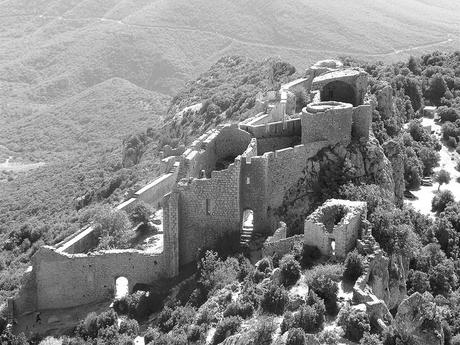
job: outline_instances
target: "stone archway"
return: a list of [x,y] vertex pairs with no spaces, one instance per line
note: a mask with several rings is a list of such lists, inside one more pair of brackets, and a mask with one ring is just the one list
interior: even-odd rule
[[321,91],[321,101],[336,101],[340,102],[349,103],[356,107],[356,93],[352,85],[342,81],[337,80],[329,83],[324,86]]

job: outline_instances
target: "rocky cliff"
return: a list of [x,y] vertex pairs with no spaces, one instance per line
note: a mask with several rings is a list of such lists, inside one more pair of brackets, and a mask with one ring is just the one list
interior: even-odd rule
[[303,233],[303,223],[306,215],[325,200],[332,197],[336,197],[340,186],[350,181],[357,183],[370,183],[379,185],[393,194],[395,187],[392,165],[384,153],[383,149],[372,135],[368,141],[352,142],[347,146],[340,144],[323,149],[314,157],[308,160],[302,176],[284,195],[283,204],[278,211],[279,215],[286,220],[290,234]]

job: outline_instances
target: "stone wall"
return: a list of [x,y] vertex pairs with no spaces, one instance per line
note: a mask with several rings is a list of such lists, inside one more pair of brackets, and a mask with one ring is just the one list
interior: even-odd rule
[[163,250],[165,261],[165,267],[172,277],[179,274],[179,255],[180,251],[179,244],[179,207],[178,203],[179,199],[179,194],[176,189],[164,196],[163,201],[163,229],[164,235]]
[[137,283],[149,284],[162,278],[170,277],[171,273],[165,269],[163,254],[151,255],[135,250],[116,250],[93,253],[91,255],[58,253],[51,247],[45,246],[40,248],[32,258],[32,270],[28,277],[28,281],[24,284],[18,299],[15,300],[15,315],[20,315],[37,310],[67,308],[109,300],[113,297],[116,277],[125,276],[128,280],[130,292]]
[[218,171],[213,171],[210,179],[197,179],[181,180],[178,185],[178,190],[180,194],[179,201],[179,263],[181,267],[196,260],[199,249],[215,247],[219,239],[228,234],[239,234],[241,221],[240,196],[240,178],[241,158],[237,157],[234,163],[224,170]]
[[[238,128],[238,125],[235,124],[231,125],[224,125],[217,128],[206,133],[194,142],[189,149],[186,150],[182,156],[179,178],[187,178],[191,177],[195,178],[210,177],[212,171],[216,169],[216,164],[219,160],[230,157],[232,159],[243,153],[247,148],[251,140],[250,134],[245,131]],[[206,172],[203,177],[202,171]]]
[[179,168],[178,164],[173,171],[169,173],[163,175],[154,181],[147,185],[142,188],[134,194],[134,199],[141,200],[148,204],[152,205],[156,208],[161,208],[161,203],[163,196],[171,191],[176,182],[178,176]]
[[290,237],[271,242],[264,242],[262,249],[262,257],[269,256],[273,256],[275,253],[282,256],[290,252],[296,243],[303,243],[303,235],[296,235]]
[[367,213],[367,207],[365,202],[330,199],[309,216],[305,221],[304,230],[304,240],[305,244],[318,247],[322,255],[330,256],[334,253],[330,242],[335,241],[335,255],[340,258],[345,258],[347,253],[355,247],[357,239],[359,238],[363,222]]
[[[324,108],[324,111],[319,111],[313,114],[312,109],[303,108],[301,116],[302,128],[302,143],[304,144],[321,141],[328,141],[330,145],[341,143],[348,144],[351,140],[353,113],[353,108],[345,103],[339,103]],[[323,103],[317,103],[319,110]]]
[[[285,192],[297,182],[300,177],[308,159],[314,156],[323,148],[329,145],[327,141],[323,141],[304,145],[297,145],[297,146],[265,153],[261,156],[254,156],[249,159],[243,160],[241,172],[241,191],[242,209],[252,209],[254,213],[254,230],[261,233],[270,234],[277,228],[279,220],[275,212],[282,204]],[[245,183],[249,180],[250,183]]]
[[99,241],[100,232],[96,230],[93,226],[90,226],[85,229],[76,233],[75,235],[68,238],[59,245],[56,249],[59,252],[70,254],[85,253],[93,249],[98,245]]
[[353,108],[352,121],[352,139],[358,139],[363,138],[367,140],[369,136],[370,127],[372,122],[372,110],[370,104],[364,104],[366,105],[361,105]]

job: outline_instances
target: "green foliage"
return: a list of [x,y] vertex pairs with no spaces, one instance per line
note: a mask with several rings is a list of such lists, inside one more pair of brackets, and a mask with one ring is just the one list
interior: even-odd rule
[[219,288],[221,288],[228,284],[237,280],[239,269],[239,263],[237,259],[229,257],[224,262],[220,259],[217,253],[208,250],[198,264],[198,282],[200,287],[207,293]]
[[440,294],[448,297],[452,290],[456,289],[458,284],[458,278],[453,262],[449,260],[444,260],[444,261],[431,268],[428,273],[429,277],[430,283],[431,288],[434,295]]
[[363,272],[364,261],[364,257],[355,250],[348,253],[344,265],[345,267],[343,275],[344,279],[354,283],[362,274]]
[[300,277],[300,265],[298,261],[296,261],[292,255],[285,255],[280,262],[280,266],[281,276],[280,274],[281,281],[284,286],[288,286],[292,285],[296,283]]
[[254,308],[252,304],[248,302],[233,302],[228,305],[223,314],[224,317],[235,316],[239,316],[244,319],[248,318],[248,317],[252,316],[253,312],[254,312]]
[[423,272],[416,270],[410,270],[409,273],[407,281],[407,287],[409,295],[416,292],[423,293],[427,291],[430,291],[430,287],[429,276],[424,272]]
[[346,338],[352,341],[358,342],[362,338],[364,333],[370,331],[370,325],[368,317],[366,312],[347,306],[340,311],[338,318],[338,324],[344,329]]
[[151,216],[152,212],[152,208],[147,204],[141,200],[137,203],[136,204],[134,208],[130,211],[129,217],[133,224],[143,223],[146,224],[149,220],[150,215]]
[[217,325],[212,342],[213,345],[216,345],[220,343],[224,340],[229,336],[237,333],[240,328],[241,323],[241,319],[238,317],[232,316],[230,317],[226,317],[220,321]]
[[284,287],[271,283],[268,287],[264,293],[261,302],[261,306],[264,312],[272,313],[274,314],[281,315],[283,312],[286,305],[288,301],[288,296],[287,292]]
[[454,196],[452,192],[448,190],[444,190],[444,191],[439,192],[433,197],[432,202],[432,206],[431,210],[437,213],[438,214],[444,211],[447,206],[451,203],[455,203],[455,199]]
[[153,291],[144,292],[140,290],[115,301],[113,307],[116,312],[120,314],[127,314],[131,318],[138,320],[142,320],[148,317],[149,315],[158,310],[161,305],[161,297]]
[[289,330],[288,335],[286,341],[286,345],[305,345],[306,341],[306,339],[305,332],[300,328],[293,328]]
[[442,169],[436,173],[434,177],[434,182],[439,183],[438,190],[439,190],[441,185],[444,184],[448,184],[450,181],[451,177],[449,172],[443,169]]
[[255,328],[251,335],[252,340],[254,345],[268,345],[272,344],[272,340],[274,332],[275,332],[277,327],[275,323],[274,323],[272,319],[266,319],[262,318],[262,319],[256,322]]
[[380,339],[377,334],[370,334],[369,332],[365,332],[359,343],[361,345],[383,345],[382,341]]

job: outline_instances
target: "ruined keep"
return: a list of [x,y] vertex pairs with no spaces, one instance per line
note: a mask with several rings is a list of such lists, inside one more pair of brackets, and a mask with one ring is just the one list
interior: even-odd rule
[[322,255],[329,256],[335,255],[336,257],[344,259],[349,251],[353,250],[356,244],[357,239],[361,237],[361,230],[367,214],[367,206],[365,202],[330,199],[309,216],[305,221],[304,232],[304,242],[306,245],[315,246],[319,249]]
[[[169,147],[163,152],[163,175],[134,194],[132,198],[119,205],[116,209],[129,211],[141,200],[163,210],[161,246],[154,251],[126,250],[91,252],[98,242],[98,235],[91,226],[72,235],[54,247],[43,247],[32,257],[32,263],[23,279],[22,287],[18,295],[8,303],[10,317],[16,318],[45,309],[69,308],[113,298],[115,279],[126,276],[131,292],[136,284],[148,284],[178,275],[182,267],[195,262],[199,249],[215,247],[224,237],[240,238],[243,230],[268,236],[273,234],[281,220],[275,211],[282,205],[284,193],[299,180],[308,161],[324,148],[340,143],[344,144],[369,138],[371,119],[371,107],[363,101],[367,90],[367,74],[359,69],[344,69],[339,62],[327,61],[308,69],[305,77],[281,86],[278,105],[241,123],[221,125],[205,133],[186,148],[173,149]],[[361,217],[367,211],[364,203],[331,200],[311,216],[305,224],[304,242],[319,247],[322,253],[329,256],[331,239],[335,241],[335,255],[342,257],[352,248],[358,236]],[[296,114],[294,91],[299,89],[309,94],[312,102]]]

